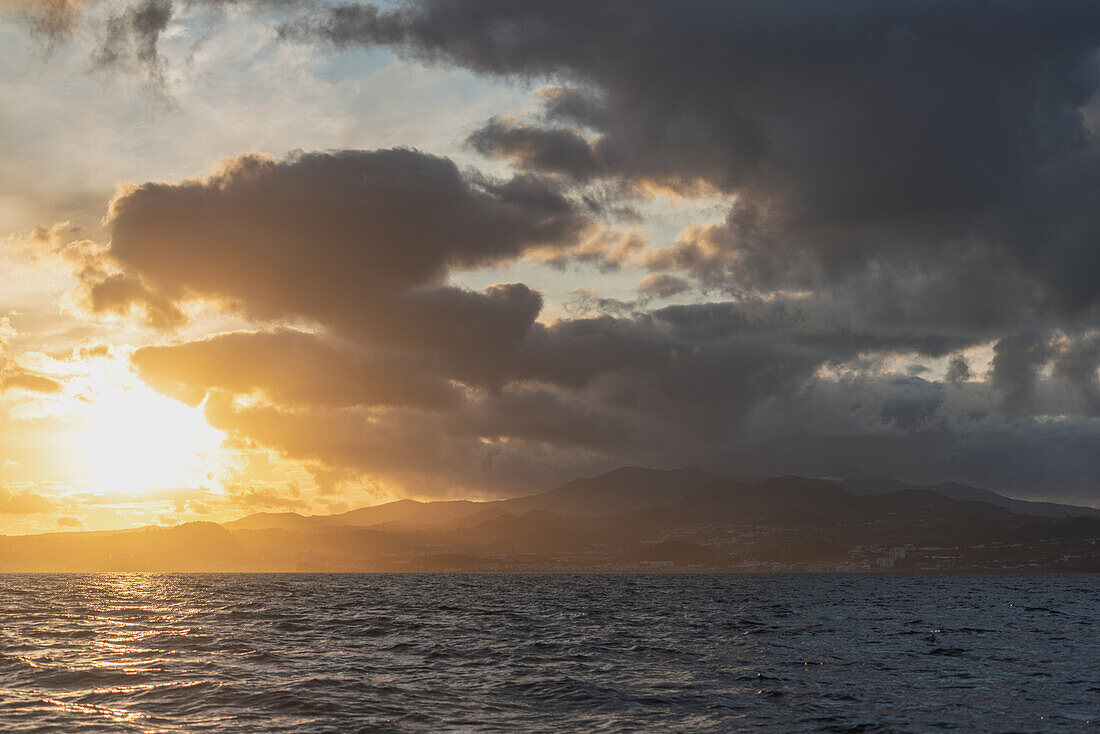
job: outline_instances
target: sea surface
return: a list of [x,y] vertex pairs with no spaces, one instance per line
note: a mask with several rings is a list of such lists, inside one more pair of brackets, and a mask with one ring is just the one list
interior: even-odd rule
[[1100,575],[319,575],[195,575],[105,574],[101,575],[0,575],[0,731],[287,732],[460,731],[481,732],[670,731],[1100,731]]

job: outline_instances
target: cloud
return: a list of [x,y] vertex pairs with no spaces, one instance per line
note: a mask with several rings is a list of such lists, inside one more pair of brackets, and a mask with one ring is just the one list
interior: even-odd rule
[[1040,333],[1028,331],[1005,337],[995,344],[990,377],[991,384],[1002,392],[1005,410],[1015,414],[1027,413],[1033,410],[1038,372],[1054,355],[1048,338]]
[[8,487],[0,487],[0,514],[15,514],[20,515],[46,513],[54,510],[54,503],[47,497],[27,489],[15,489]]
[[639,292],[644,295],[660,298],[669,298],[690,291],[692,286],[688,279],[666,273],[650,273],[644,277],[638,286]]
[[[1082,492],[1088,463],[1073,459],[1080,472],[1051,467],[1045,454],[1056,432],[1033,417],[1049,413],[1075,417],[1060,430],[1091,436],[1097,430],[1074,402],[1073,390],[1087,384],[1090,336],[1064,334],[994,347],[993,377],[986,381],[962,379],[958,350],[970,346],[973,338],[854,329],[833,323],[803,298],[768,298],[684,305],[537,321],[541,300],[525,286],[511,285],[475,292],[433,285],[410,300],[398,292],[390,308],[413,310],[417,315],[394,314],[394,323],[424,325],[418,334],[347,321],[340,309],[311,333],[288,328],[220,334],[206,339],[138,349],[132,358],[139,375],[158,390],[204,407],[209,423],[237,438],[306,462],[320,473],[334,471],[387,479],[418,495],[505,495],[627,462],[671,466],[697,463],[739,475],[783,471],[783,461],[807,473],[867,473],[889,455],[910,479],[1006,480],[1004,473],[984,464],[994,452],[996,435],[1013,447],[1015,466],[1027,466],[1027,477],[1060,476],[1046,491]],[[954,360],[954,371],[943,381],[888,372],[880,364],[890,354]],[[1031,399],[1010,410],[1003,396],[1013,383],[1025,384]],[[314,251],[319,258],[342,250],[339,241],[323,240]],[[296,292],[282,314],[300,316]],[[920,463],[899,456],[909,440]],[[228,306],[248,313],[251,306],[227,299]],[[1058,344],[1037,351],[1027,344]],[[955,440],[957,449],[935,454]],[[1058,359],[1063,369],[1044,369]],[[822,446],[844,447],[831,455]]]
[[3,373],[0,377],[0,391],[7,390],[21,390],[29,392],[47,394],[56,394],[62,392],[63,388],[56,380],[8,365],[4,368]]
[[131,358],[139,375],[155,389],[194,404],[201,402],[208,390],[217,389],[240,395],[250,395],[257,392],[282,405],[345,406],[407,405],[439,408],[454,404],[458,398],[456,390],[447,382],[431,374],[426,359],[385,353],[351,344],[341,344],[317,335],[286,329],[270,332],[232,332],[174,346],[155,346],[138,349]]
[[973,376],[969,362],[965,356],[961,354],[957,354],[952,357],[949,363],[945,378],[947,382],[953,385],[959,385],[971,379]]
[[[910,277],[953,286],[950,276],[959,249],[977,248],[984,262],[998,261],[974,283],[958,319],[981,319],[984,299],[1014,286],[1017,299],[1071,312],[1093,307],[1100,297],[1095,279],[1081,277],[1097,265],[1100,220],[1091,214],[1100,182],[1100,160],[1091,127],[1100,75],[1094,56],[1100,37],[1100,9],[1078,1],[984,5],[875,3],[868,0],[672,4],[657,2],[592,6],[568,2],[499,3],[488,0],[449,3],[408,2],[389,9],[358,3],[337,4],[289,25],[289,35],[319,39],[341,47],[386,45],[435,63],[459,65],[493,77],[550,79],[562,83],[544,95],[543,118],[527,121],[493,118],[469,140],[476,149],[530,170],[581,179],[603,178],[694,191],[701,184],[737,197],[728,220],[707,235],[708,259],[736,264],[712,275],[736,287],[838,289],[860,280],[876,286],[878,273],[906,270]],[[691,270],[700,264],[700,254],[682,246],[677,265]]]
[[[1100,11],[1081,3],[986,5],[785,2],[584,4],[457,1],[297,6],[283,36],[345,46],[389,45],[410,56],[507,80],[549,80],[535,112],[493,116],[467,138],[471,150],[504,161],[516,172],[501,180],[412,149],[231,157],[207,178],[120,188],[106,219],[108,245],[80,242],[65,248],[80,280],[79,304],[93,315],[142,316],[165,342],[134,352],[133,368],[159,391],[202,405],[210,422],[243,442],[273,448],[322,472],[388,478],[420,494],[509,493],[619,464],[703,465],[736,474],[894,474],[935,481],[950,478],[1051,493],[1095,493],[1099,352],[1093,326],[1100,304],[1095,272],[1100,221],[1091,214],[1100,182],[1095,135]],[[489,271],[527,258],[564,269],[567,264],[636,272],[638,293],[592,294],[564,319],[548,317],[542,292],[525,283],[499,283],[474,290],[454,285],[462,271]],[[156,1],[122,6],[102,48],[118,51],[110,65],[158,68],[157,45],[173,9]],[[653,191],[688,200],[704,191],[726,204],[714,221],[669,225]],[[249,324],[245,329],[198,339],[180,336],[197,303],[220,309]],[[597,224],[629,204],[645,222],[627,232]],[[653,299],[683,300],[657,309]]]
[[33,31],[46,37],[53,43],[63,40],[71,34],[82,11],[84,4],[83,0],[1,0],[0,9],[13,10],[27,17]]
[[56,394],[63,391],[63,387],[58,381],[27,369],[18,364],[11,356],[11,343],[17,334],[10,321],[7,317],[0,317],[0,393],[11,390],[45,394]]
[[[987,428],[1015,437],[1012,419],[1051,409],[1068,410],[1064,374],[1085,385],[1089,350],[1072,335],[1061,336],[1062,351],[997,344],[991,381],[971,384],[957,376],[944,382],[859,367],[862,361],[895,353],[943,359],[975,344],[976,336],[905,329],[907,319],[881,320],[877,329],[836,320],[817,294],[770,294],[752,298],[538,321],[543,299],[523,284],[495,285],[478,293],[445,284],[452,270],[512,260],[526,252],[587,246],[590,224],[561,194],[544,182],[524,177],[502,184],[459,173],[450,162],[410,151],[295,156],[284,162],[254,156],[232,161],[211,178],[177,185],[148,184],[123,190],[109,214],[110,246],[94,255],[177,308],[194,299],[209,300],[269,327],[138,349],[132,357],[137,373],[155,389],[204,407],[210,423],[238,438],[304,461],[319,472],[351,472],[390,479],[421,494],[506,493],[621,463],[703,464],[744,474],[773,465],[779,446],[800,466],[833,466],[803,433],[870,449],[887,439],[957,436],[983,457],[991,448],[974,438]],[[961,478],[983,477],[978,459],[934,461],[923,467]],[[999,395],[1017,383],[1036,400],[1007,411]],[[1064,370],[1044,377],[1039,370],[1058,355],[1064,355]],[[829,370],[853,371],[859,378],[828,378]],[[308,331],[278,325],[294,321],[314,324]],[[667,286],[676,293],[684,284],[674,279]]]
[[[355,341],[285,330],[226,334],[194,342],[139,349],[132,359],[141,377],[160,391],[197,403],[204,400],[207,418],[216,428],[321,467],[347,469],[387,478],[429,495],[455,491],[504,493],[624,462],[681,464],[699,461],[722,462],[722,451],[743,438],[742,423],[769,400],[802,389],[825,364],[852,359],[883,344],[868,335],[812,333],[781,304],[724,304],[673,307],[615,317],[604,315],[529,323],[508,347],[477,355],[477,371],[461,360],[419,360],[405,340]],[[916,425],[922,404],[913,398],[884,410],[900,423]],[[422,400],[426,385],[461,385],[445,393],[447,400]],[[458,313],[447,327],[467,333],[481,318]],[[385,350],[396,363],[373,363],[374,350]]]
[[1068,384],[1093,415],[1100,415],[1100,334],[1093,332],[1087,332],[1074,339],[1062,340],[1058,345],[1060,349],[1053,366],[1054,375]]
[[514,298],[527,298],[514,289],[477,296],[446,289],[442,281],[450,268],[472,268],[511,260],[530,247],[566,247],[588,226],[585,217],[548,183],[521,175],[505,182],[464,176],[450,160],[403,149],[296,154],[281,162],[258,154],[229,160],[210,178],[177,184],[146,184],[124,190],[113,200],[107,223],[111,234],[109,257],[124,271],[137,274],[150,291],[178,303],[193,299],[215,300],[256,319],[302,318],[319,321],[350,334],[413,330],[421,324],[408,322],[458,309],[482,310],[490,320],[496,304],[512,307]]
[[505,159],[521,168],[547,173],[561,173],[578,180],[586,180],[596,174],[598,167],[591,144],[573,130],[560,128],[543,128],[495,118],[468,138],[468,142],[473,148],[484,155]]
[[0,0],[0,10],[8,9],[25,18],[33,32],[46,38],[51,47],[69,40],[78,26],[90,16],[90,24],[99,38],[99,44],[93,56],[94,63],[102,69],[144,70],[153,84],[164,85],[164,63],[158,48],[159,41],[180,8],[203,7],[217,9],[240,7],[255,9],[290,9],[311,5],[310,0],[94,0]]
[[94,58],[98,66],[107,68],[120,66],[132,62],[147,71],[151,80],[159,85],[164,83],[162,61],[157,48],[158,40],[167,27],[173,13],[173,0],[143,0],[120,12],[111,14],[105,23],[104,36]]

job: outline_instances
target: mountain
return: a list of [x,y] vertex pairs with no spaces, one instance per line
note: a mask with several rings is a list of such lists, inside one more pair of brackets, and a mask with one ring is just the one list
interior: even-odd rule
[[847,480],[841,483],[792,475],[750,482],[717,477],[699,469],[660,470],[626,467],[600,476],[578,479],[539,494],[485,502],[400,500],[331,515],[304,516],[294,513],[257,513],[222,525],[206,522],[108,532],[58,533],[0,538],[0,571],[303,571],[474,571],[803,570],[1100,570],[1100,517],[1083,515],[1090,509],[1015,500],[982,489],[947,483],[924,488],[895,480]]
[[1028,524],[1013,531],[1007,538],[1014,542],[1049,541],[1063,539],[1087,539],[1100,537],[1100,518],[1084,516],[1062,518],[1055,520]]
[[851,494],[834,483],[811,479],[790,476],[771,479],[755,486],[729,480],[719,480],[672,503],[669,508],[694,517],[713,520],[757,521],[769,518],[785,518],[798,517],[833,509],[851,498]]
[[483,520],[504,514],[521,515],[538,509],[566,517],[579,518],[609,516],[668,504],[717,480],[718,476],[696,468],[661,470],[636,467],[624,467],[596,477],[577,479],[542,493],[501,500],[479,502],[466,500],[423,502],[407,499],[356,509],[340,514],[321,516],[303,516],[296,513],[256,513],[225,525],[234,529],[257,529],[274,528],[301,530],[336,525],[371,527],[385,524],[465,526],[475,514]]
[[547,510],[567,517],[597,517],[614,515],[655,506],[667,505],[721,478],[697,468],[660,470],[637,467],[624,467],[596,477],[577,479],[544,493],[502,501],[497,504],[513,512],[524,512],[532,510]]
[[950,499],[964,501],[987,502],[1020,514],[1048,517],[1091,516],[1100,518],[1100,508],[1087,507],[1045,502],[1013,499],[989,490],[954,482],[945,482],[940,484],[920,486],[910,484],[893,478],[851,478],[838,483],[854,494],[861,495],[876,495],[908,489],[930,490]]
[[312,530],[328,524],[328,516],[304,516],[291,512],[275,513],[262,512],[249,515],[235,521],[224,523],[225,527],[234,530],[247,530],[278,529],[296,531]]
[[229,529],[240,530],[279,529],[299,531],[315,530],[326,527],[337,526],[372,527],[386,525],[434,525],[457,520],[483,511],[487,503],[482,503],[463,500],[455,501],[422,502],[409,499],[403,499],[382,504],[360,508],[339,514],[305,516],[291,512],[274,513],[266,512],[255,513],[225,524]]
[[228,571],[251,566],[256,559],[232,532],[220,525],[208,522],[193,522],[171,527],[151,527],[120,531],[72,532],[27,536],[0,537],[0,571],[73,572],[147,571],[151,572]]
[[340,514],[327,517],[329,524],[362,526],[366,527],[387,523],[436,524],[450,521],[467,516],[484,509],[484,503],[464,500],[424,502],[408,499],[404,499],[379,505],[361,508]]

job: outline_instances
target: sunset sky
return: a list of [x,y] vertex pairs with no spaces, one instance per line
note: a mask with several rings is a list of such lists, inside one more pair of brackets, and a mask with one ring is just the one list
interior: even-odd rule
[[333,512],[395,498],[510,497],[628,464],[666,468],[695,465],[734,476],[892,476],[915,482],[964,481],[1023,498],[1100,505],[1100,3],[815,2],[811,0],[683,3],[454,0],[367,4],[298,0],[0,0],[0,534],[234,519],[251,511]]

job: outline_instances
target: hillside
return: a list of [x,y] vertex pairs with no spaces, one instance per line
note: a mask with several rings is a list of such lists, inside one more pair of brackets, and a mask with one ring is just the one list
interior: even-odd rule
[[628,467],[596,477],[575,480],[546,492],[506,500],[425,502],[401,500],[332,515],[304,516],[293,513],[257,513],[223,525],[204,522],[112,532],[61,533],[0,538],[0,571],[312,571],[515,570],[865,570],[902,567],[916,570],[1093,569],[1097,566],[1100,521],[1082,507],[1075,517],[1051,514],[1045,503],[1022,502],[961,485],[919,487],[894,480],[834,482],[788,475],[750,484],[717,477],[697,469],[666,471]]
[[913,485],[900,480],[888,478],[852,478],[841,481],[841,485],[854,494],[861,495],[877,495],[904,490],[928,490],[954,500],[985,502],[996,505],[1020,514],[1049,517],[1068,517],[1085,515],[1100,517],[1100,508],[1086,507],[1054,503],[1013,499],[988,489],[979,488],[955,482],[946,482],[935,485]]

